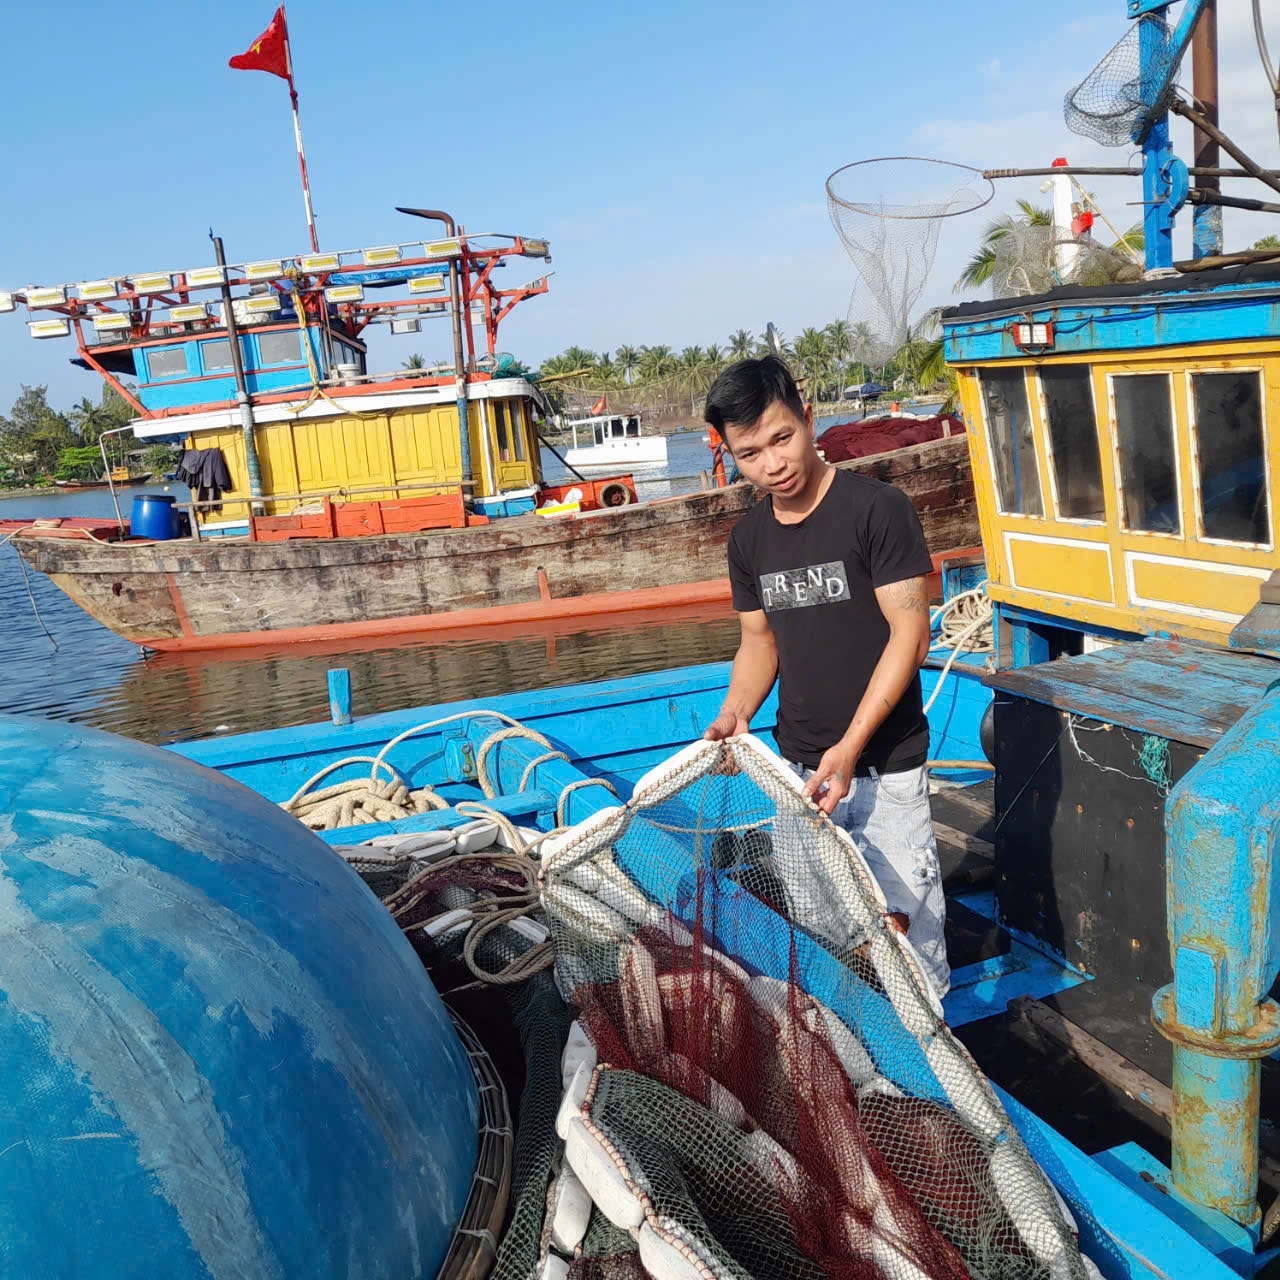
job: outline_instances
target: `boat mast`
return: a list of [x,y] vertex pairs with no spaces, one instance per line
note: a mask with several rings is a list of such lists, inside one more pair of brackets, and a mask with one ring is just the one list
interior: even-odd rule
[[[246,458],[251,498],[261,498],[263,493],[260,466],[256,446],[252,405],[248,392],[230,288],[227,278],[226,263],[222,238],[211,235],[221,279],[221,293],[224,323],[227,331]],[[304,333],[303,341],[310,340]]]

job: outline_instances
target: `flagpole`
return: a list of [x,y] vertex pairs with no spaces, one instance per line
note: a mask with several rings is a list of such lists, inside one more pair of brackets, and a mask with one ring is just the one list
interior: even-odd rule
[[[300,123],[298,96],[293,78],[291,45],[287,36],[287,18],[285,24],[285,42],[287,81],[290,92],[296,147],[298,155],[305,208],[309,231],[312,251],[318,253],[319,247]],[[283,4],[280,9],[283,14]]]

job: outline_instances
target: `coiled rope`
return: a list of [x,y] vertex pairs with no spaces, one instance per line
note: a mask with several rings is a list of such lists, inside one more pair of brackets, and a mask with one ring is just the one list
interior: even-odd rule
[[935,611],[930,620],[931,628],[938,626],[939,637],[931,643],[930,650],[945,648],[951,650],[930,696],[923,709],[926,715],[937,699],[954,664],[962,653],[989,654],[994,653],[993,604],[986,592],[985,580],[976,587],[958,594]]

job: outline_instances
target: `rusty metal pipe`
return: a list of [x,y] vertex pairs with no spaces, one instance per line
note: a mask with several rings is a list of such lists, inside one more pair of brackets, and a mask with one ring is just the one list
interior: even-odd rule
[[[461,274],[459,268],[459,254],[450,258],[449,271],[451,317],[452,321],[461,473],[462,482],[466,484],[473,481],[468,406],[467,373],[463,342],[462,321]],[[457,224],[451,215],[441,210],[397,207],[398,212],[443,223],[450,238],[457,236]]]

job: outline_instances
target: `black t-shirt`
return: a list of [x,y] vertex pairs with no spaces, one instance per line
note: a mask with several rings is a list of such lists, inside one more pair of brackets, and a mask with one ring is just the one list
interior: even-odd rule
[[[729,538],[728,557],[734,608],[740,612],[764,610],[776,642],[779,661],[779,713],[775,739],[787,759],[812,767],[846,733],[891,633],[874,594],[877,587],[931,573],[932,563],[916,511],[907,496],[887,483],[838,469],[816,509],[798,524],[782,524],[775,518],[771,500],[762,501],[742,517]],[[869,766],[885,773],[917,767],[928,758],[928,724],[923,714],[920,678],[916,676],[869,742],[857,765],[864,776]]]

